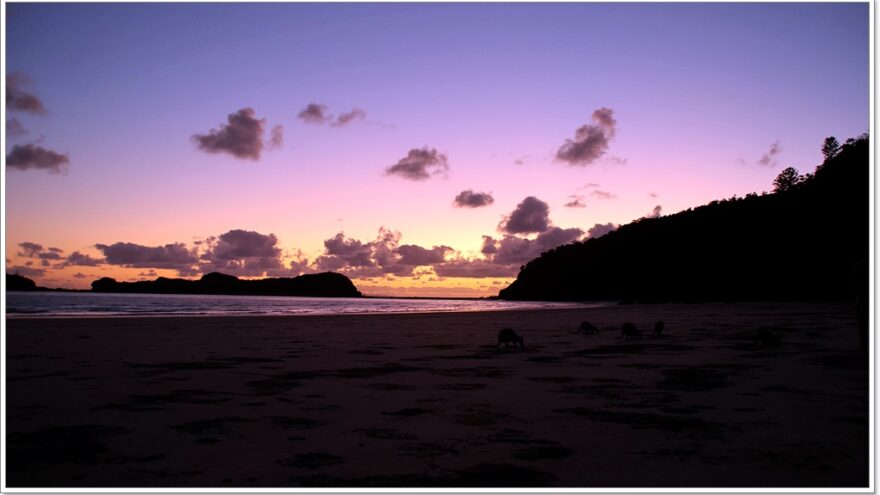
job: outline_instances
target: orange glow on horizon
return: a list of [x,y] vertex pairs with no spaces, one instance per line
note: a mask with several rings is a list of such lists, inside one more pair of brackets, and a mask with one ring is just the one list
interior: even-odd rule
[[[497,296],[498,291],[510,284],[515,278],[485,278],[439,277],[428,267],[416,267],[415,275],[403,277],[388,275],[380,277],[350,277],[356,288],[365,295],[373,297],[469,297],[488,297]],[[43,269],[44,274],[40,275],[24,272],[20,274],[34,280],[39,286],[80,290],[89,290],[93,281],[107,276],[121,282],[152,280],[160,277],[193,280],[201,278],[202,274],[191,276],[180,276],[176,270],[164,269],[129,268],[105,264],[93,267],[77,266],[58,268],[40,267],[30,259],[14,254],[7,265],[7,273],[16,273],[12,265],[25,266],[33,270]],[[259,279],[267,277],[252,277],[240,276],[241,279]],[[25,265],[30,260],[32,265]]]

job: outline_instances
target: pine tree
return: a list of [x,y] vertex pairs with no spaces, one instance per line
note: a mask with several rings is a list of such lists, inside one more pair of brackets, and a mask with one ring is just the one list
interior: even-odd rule
[[792,167],[789,167],[780,172],[773,182],[774,192],[782,192],[790,190],[802,182],[803,178],[796,169]]
[[826,138],[823,143],[821,150],[826,162],[838,154],[840,150],[840,144],[835,137],[831,136]]

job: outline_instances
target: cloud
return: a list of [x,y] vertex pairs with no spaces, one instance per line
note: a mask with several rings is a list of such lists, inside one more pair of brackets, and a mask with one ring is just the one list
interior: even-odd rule
[[564,207],[575,208],[583,208],[587,206],[583,201],[584,197],[581,195],[570,195],[568,202],[564,203]]
[[100,259],[94,258],[86,254],[75,251],[68,256],[59,268],[69,266],[89,266],[91,267],[100,265],[105,263],[105,261]]
[[11,118],[6,121],[6,130],[7,138],[11,138],[20,137],[28,134],[28,132],[19,121],[15,118]]
[[[376,262],[373,259],[373,247],[372,243],[365,244],[356,239],[346,238],[343,232],[339,232],[337,235],[330,239],[325,240],[324,243],[326,256],[320,258],[326,258],[321,263],[330,263],[326,266],[334,266],[338,268],[346,266],[360,267],[371,266],[375,266]],[[332,260],[326,259],[328,257],[334,257],[338,260]]]
[[320,271],[331,271],[336,272],[340,271],[348,266],[346,261],[344,258],[337,256],[325,256],[320,256],[315,260],[315,264]]
[[341,272],[353,278],[380,277],[388,275],[401,276],[421,276],[425,274],[421,270],[419,275],[414,274],[414,268],[418,266],[436,266],[445,262],[446,257],[455,251],[449,246],[436,246],[428,248],[410,244],[400,245],[401,233],[381,227],[375,240],[368,242],[346,237],[342,231],[324,242],[326,252],[315,260],[315,267],[320,270],[328,270]]
[[32,242],[26,241],[19,244],[19,246],[21,249],[18,254],[21,256],[30,257],[36,257],[44,249],[42,245]]
[[299,250],[295,251],[289,266],[285,266],[284,257],[275,235],[239,229],[234,229],[220,235],[194,241],[192,248],[180,242],[157,246],[146,246],[124,242],[118,242],[111,245],[99,244],[95,245],[105,256],[106,260],[97,260],[81,253],[73,253],[64,265],[94,266],[103,263],[131,268],[160,269],[176,270],[180,276],[186,277],[218,271],[239,277],[288,277],[311,271],[308,261]]
[[604,107],[594,111],[592,115],[593,124],[585,124],[576,130],[574,139],[567,139],[557,152],[556,159],[572,165],[587,165],[602,157],[608,148],[610,139],[615,135],[617,122],[613,117],[613,110]]
[[277,246],[277,238],[272,234],[264,235],[254,231],[235,229],[220,235],[210,249],[211,259],[222,260],[233,260],[250,257],[276,257],[280,256],[280,250]]
[[23,87],[29,86],[31,82],[30,78],[19,72],[14,72],[6,76],[6,106],[9,111],[19,111],[33,114],[42,115],[46,114],[46,109],[40,99],[35,95],[24,90]]
[[515,277],[519,270],[519,266],[505,265],[496,264],[486,260],[474,259],[475,260],[460,259],[433,266],[436,275],[443,277],[484,278],[510,278]]
[[584,232],[578,228],[566,229],[554,227],[541,234],[535,240],[509,235],[505,235],[502,239],[496,240],[489,236],[483,236],[483,246],[481,250],[486,259],[467,259],[459,257],[447,261],[443,263],[433,265],[434,270],[440,277],[461,277],[476,278],[499,277],[507,278],[516,276],[520,266],[538,257],[541,253],[562,245],[571,243],[580,239]]
[[619,226],[612,223],[600,224],[596,223],[592,228],[588,229],[587,234],[587,239],[592,239],[599,238],[607,234],[616,230]]
[[401,245],[394,251],[401,256],[397,263],[401,265],[414,266],[432,265],[444,262],[447,253],[454,251],[451,247],[445,246],[435,246],[431,249],[427,249],[416,245]]
[[227,124],[223,125],[218,129],[213,129],[207,134],[201,135],[197,134],[192,136],[192,140],[196,143],[199,149],[209,153],[228,153],[240,159],[259,160],[263,147],[262,137],[264,132],[265,119],[256,119],[254,110],[250,108],[243,108],[237,112],[228,115]]
[[505,265],[518,265],[526,262],[534,258],[532,249],[530,249],[533,241],[528,239],[509,235],[505,235],[502,239],[496,241],[497,251],[491,258],[494,263]]
[[87,275],[84,274],[80,272],[78,272],[74,274],[73,273],[73,277],[79,279],[87,278]]
[[483,244],[481,248],[481,252],[484,256],[489,257],[497,253],[498,249],[497,242],[490,236],[484,235],[482,236]]
[[[52,261],[59,261],[63,259],[63,250],[52,247],[45,249],[42,245],[28,241],[18,244],[21,249],[18,253],[19,256],[41,260],[41,265],[45,267],[50,266]],[[30,262],[26,265],[30,266]]]
[[325,105],[314,103],[310,103],[298,114],[297,118],[298,118],[309,124],[315,124],[320,125],[329,122],[333,117],[327,113],[327,108]]
[[595,190],[590,193],[590,196],[594,197],[601,200],[614,199],[618,197],[612,193],[605,191]]
[[[104,260],[97,259],[81,253],[77,251],[66,257],[63,254],[64,250],[54,247],[45,248],[40,244],[29,242],[23,242],[18,245],[21,249],[18,253],[19,256],[41,260],[41,266],[46,267],[51,266],[56,269],[60,269],[70,266],[97,266],[104,263]],[[60,262],[53,265],[50,263],[54,261]]]
[[301,250],[297,249],[291,255],[293,259],[289,262],[290,274],[289,276],[293,277],[308,273],[313,273],[315,270],[311,267],[308,257],[307,259]]
[[444,174],[449,170],[447,155],[440,153],[435,149],[425,147],[421,149],[412,149],[408,152],[407,156],[401,159],[394,165],[386,169],[385,175],[396,175],[409,180],[424,180],[428,179],[433,175]]
[[325,240],[324,242],[326,253],[331,255],[346,256],[361,252],[369,249],[362,243],[355,239],[347,238],[343,232],[339,232],[332,238]]
[[542,252],[552,249],[561,245],[568,244],[580,239],[583,235],[584,231],[578,228],[571,228],[565,229],[558,227],[553,227],[548,230],[540,234],[532,243],[533,249],[537,251],[534,257],[537,257]]
[[776,156],[781,153],[782,149],[778,140],[771,145],[769,150],[757,161],[757,164],[768,167],[772,167],[777,165],[778,161],[776,160]]
[[549,205],[535,197],[529,196],[519,203],[513,212],[504,218],[498,226],[499,231],[511,234],[519,234],[538,233],[543,232],[550,228],[549,211]]
[[281,250],[278,246],[278,240],[274,234],[265,235],[254,231],[235,229],[207,240],[207,249],[199,258],[200,262],[199,269],[204,273],[216,271],[237,276],[281,276],[289,274],[289,270],[285,268],[281,260]]
[[[155,276],[155,271],[164,269],[175,270],[184,277],[216,271],[238,276],[292,277],[304,273],[328,270],[340,272],[352,278],[363,280],[368,278],[393,280],[397,277],[411,277],[431,281],[448,276],[477,278],[486,277],[513,277],[520,265],[557,246],[578,240],[585,233],[579,229],[548,228],[533,240],[508,234],[498,240],[483,235],[482,258],[467,259],[449,246],[441,245],[428,248],[413,244],[401,244],[401,233],[381,226],[375,239],[367,242],[348,237],[342,231],[324,241],[325,252],[312,262],[299,250],[282,253],[275,235],[236,229],[217,236],[195,241],[189,246],[180,242],[156,246],[147,246],[126,242],[94,245],[106,259],[98,259],[77,251],[66,257],[59,248],[46,248],[34,242],[21,243],[19,255],[35,258],[50,258],[60,261],[54,268],[70,266],[97,266],[103,264],[146,269],[139,276]],[[29,261],[24,268],[28,268],[35,262]]]
[[348,238],[341,232],[332,238],[324,241],[325,249],[325,254],[315,259],[315,266],[320,270],[340,271],[351,277],[364,277],[381,276],[385,274],[408,275],[412,273],[413,265],[404,265],[399,263],[401,255],[397,250],[401,236],[400,232],[381,227],[377,238],[373,241],[364,243],[356,239]]
[[366,112],[357,108],[353,108],[350,112],[344,113],[339,115],[336,120],[332,124],[332,126],[337,127],[341,127],[346,125],[357,119],[362,119],[366,118]]
[[595,124],[605,130],[609,136],[613,137],[617,122],[613,117],[613,110],[603,107],[593,112],[592,117]]
[[335,120],[333,115],[329,113],[326,105],[315,103],[310,103],[299,113],[297,117],[306,123],[317,125],[329,124],[334,127],[343,127],[357,120],[365,119],[367,115],[365,111],[355,107],[351,111],[340,114]]
[[[323,270],[334,270],[347,264],[346,260],[333,256],[311,262],[300,249],[283,252],[275,235],[240,229],[233,229],[223,234],[193,241],[191,247],[181,242],[157,246],[144,246],[132,243],[118,242],[111,245],[99,244],[95,245],[105,256],[106,260],[98,260],[77,252],[68,257],[63,266],[77,265],[90,266],[105,263],[129,268],[162,269],[176,270],[180,276],[187,277],[214,272],[219,272],[240,277],[293,277],[306,273],[312,273],[323,266]],[[343,236],[341,244],[333,244],[336,238],[328,240],[332,251],[352,255],[355,250]],[[380,253],[378,246],[374,252]]]
[[655,206],[651,213],[647,214],[644,218],[659,218],[662,214],[662,208],[660,205],[656,205],[658,206]]
[[488,193],[476,193],[469,189],[458,194],[455,198],[453,204],[455,207],[466,208],[476,208],[490,205],[494,202],[494,198]]
[[69,165],[69,157],[67,153],[61,154],[32,144],[22,145],[14,145],[12,152],[6,155],[6,161],[7,167],[11,167],[19,170],[42,169],[54,174],[66,173]]
[[596,188],[600,187],[600,184],[596,183],[588,183],[580,187],[578,188],[580,189],[587,189]]
[[283,144],[283,131],[284,129],[282,125],[274,125],[271,129],[270,133],[270,137],[268,145],[270,149],[280,148]]
[[655,193],[651,192],[653,193],[649,193],[648,196],[652,198],[656,198],[660,196],[659,195]]
[[425,281],[421,279],[427,277],[427,281],[437,281],[446,280],[441,277],[436,277],[436,274],[432,266],[425,266],[417,268],[413,269],[412,279],[420,279],[424,285]]
[[514,160],[514,164],[517,165],[524,165],[527,160],[527,159],[531,156],[527,154],[519,157]]
[[174,243],[161,246],[145,246],[127,242],[117,242],[110,245],[98,244],[94,245],[106,257],[106,263],[125,267],[144,268],[175,269],[183,276],[188,276],[196,273],[195,266],[199,260],[195,249],[188,249],[184,243]]
[[[544,252],[562,245],[571,243],[580,239],[584,233],[580,228],[563,229],[558,227],[551,227],[533,240],[516,236],[506,235],[496,242],[496,252],[489,258],[496,264],[518,265],[523,264],[539,256]],[[486,242],[484,238],[484,247]]]
[[398,231],[392,230],[382,226],[380,228],[376,239],[370,243],[373,254],[373,258],[380,267],[389,267],[395,264],[398,256],[395,251],[400,241],[402,234]]
[[37,268],[33,268],[29,266],[12,266],[7,272],[30,278],[37,277],[41,277],[45,275],[46,271],[43,269]]

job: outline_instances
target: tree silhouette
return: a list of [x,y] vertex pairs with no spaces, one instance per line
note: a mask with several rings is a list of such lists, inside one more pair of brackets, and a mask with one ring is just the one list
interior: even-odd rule
[[[846,301],[854,297],[850,269],[857,261],[870,255],[865,234],[869,225],[870,199],[866,186],[871,171],[868,139],[859,137],[849,145],[842,146],[838,154],[806,180],[794,168],[782,174],[776,190],[793,188],[785,193],[765,194],[732,200],[718,200],[653,220],[629,223],[604,236],[558,247],[528,262],[512,284],[499,292],[499,299],[573,301],[613,300],[627,302],[781,301],[786,300],[823,301]],[[830,235],[816,235],[822,225],[834,225]],[[768,256],[768,249],[786,256],[783,264],[774,256]],[[867,278],[862,278],[857,287],[868,289]]]
[[792,189],[800,183],[804,179],[794,167],[789,167],[780,172],[773,182],[774,192],[784,192]]
[[821,148],[825,161],[829,160],[838,154],[840,150],[840,144],[837,139],[833,136],[832,136],[825,139]]

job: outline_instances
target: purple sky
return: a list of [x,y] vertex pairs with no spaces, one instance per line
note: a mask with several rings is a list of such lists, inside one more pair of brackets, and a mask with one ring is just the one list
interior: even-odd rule
[[787,165],[809,172],[821,161],[820,146],[825,136],[850,137],[869,131],[868,3],[702,4],[13,4],[6,7],[6,267],[50,286],[83,287],[102,275],[122,280],[200,274],[216,269],[243,276],[288,275],[331,268],[350,274],[363,292],[375,294],[488,295],[510,281],[524,261],[561,242],[570,242],[653,213],[669,214],[716,199],[771,189],[772,179]]

